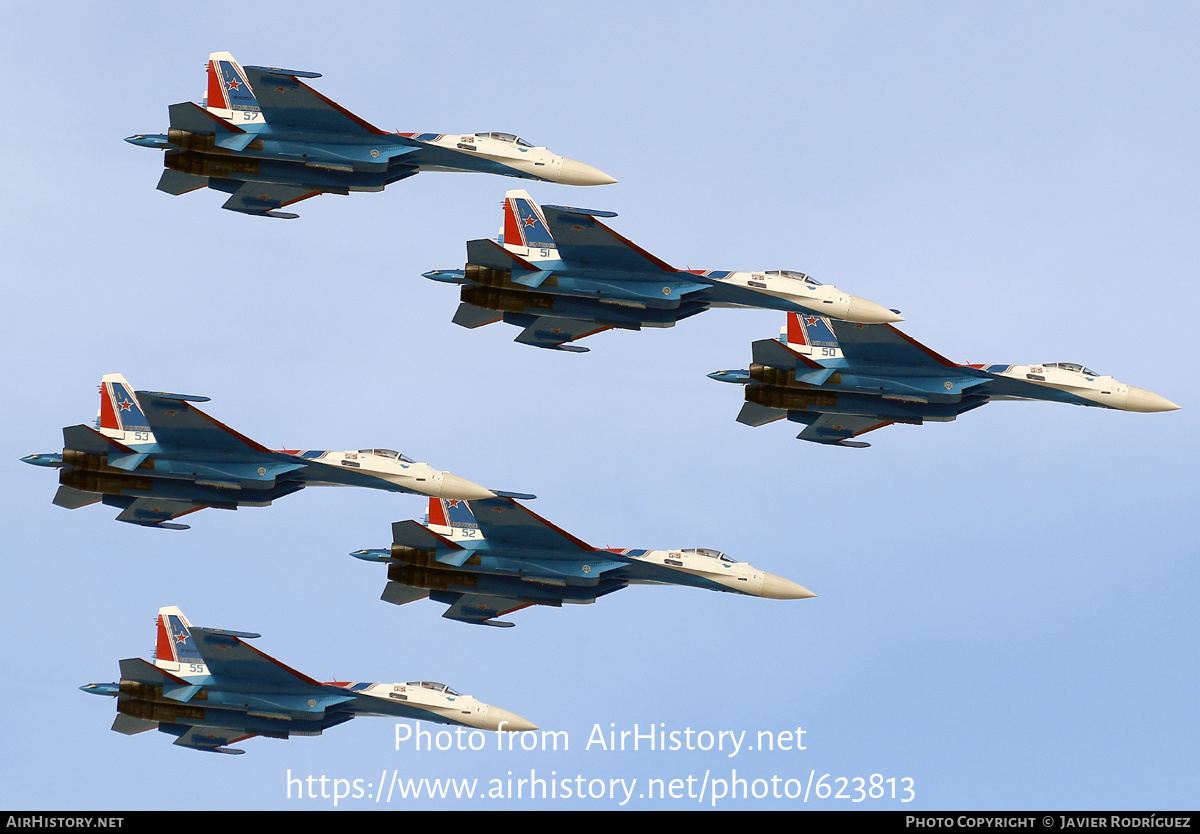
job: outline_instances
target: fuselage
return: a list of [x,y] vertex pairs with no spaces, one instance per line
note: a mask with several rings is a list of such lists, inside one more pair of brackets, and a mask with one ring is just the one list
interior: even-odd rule
[[[540,581],[550,595],[565,594],[562,601],[589,603],[603,593],[631,584],[660,584],[681,585],[775,599],[796,599],[816,596],[797,583],[758,569],[747,562],[737,562],[720,551],[708,548],[685,548],[672,550],[612,549],[592,550],[572,559],[563,558],[562,551],[540,551],[527,547],[515,548],[502,542],[490,542],[470,526],[428,525],[429,529],[471,551],[470,572],[512,578],[523,584],[515,586],[530,594]],[[576,594],[566,593],[567,586],[574,586],[583,592]],[[600,594],[591,594],[585,589],[602,589]]]
[[[626,318],[637,318],[636,307],[686,312],[682,317],[647,316],[646,326],[671,326],[675,320],[711,307],[733,307],[767,309],[823,315],[860,323],[873,323],[903,321],[900,315],[874,302],[842,292],[837,287],[821,283],[796,270],[736,271],[681,270],[654,274],[652,279],[645,273],[636,273],[580,261],[564,261],[556,248],[527,246],[509,242],[502,233],[497,242],[538,269],[553,274],[550,279],[539,284],[536,289],[600,305],[601,317],[624,311]],[[437,280],[462,282],[470,278],[464,271],[438,271],[425,276],[444,275]],[[580,309],[563,307],[564,316],[578,315]],[[544,314],[540,307],[532,306],[523,312]],[[613,311],[622,304],[626,305],[624,310]],[[528,289],[519,285],[508,289]]]
[[746,400],[761,406],[784,410],[869,417],[903,422],[952,421],[960,414],[994,400],[1040,400],[1141,412],[1169,411],[1179,406],[1156,394],[1118,381],[1108,375],[1100,375],[1078,363],[1057,362],[1028,365],[965,364],[942,367],[876,364],[846,359],[840,348],[788,343],[788,348],[809,357],[825,371],[811,369],[798,364],[791,369],[753,364],[748,370],[714,372],[710,378],[747,385]]
[[[279,738],[320,735],[324,730],[361,715],[414,719],[486,730],[516,732],[538,729],[534,724],[512,712],[458,692],[445,684],[429,681],[390,683],[329,682],[321,684],[285,686],[249,681],[230,682],[212,678],[203,665],[159,661],[156,667],[183,680],[189,688],[165,693],[163,688],[134,680],[80,686],[83,692],[119,698],[118,712],[132,718],[169,726],[165,731],[180,736],[184,727],[218,728],[237,734],[255,734]],[[205,669],[202,674],[187,673],[187,667]]]
[[87,492],[201,501],[214,506],[266,506],[277,498],[308,486],[360,486],[383,490],[466,500],[494,497],[494,492],[459,476],[435,468],[388,449],[367,449],[355,451],[285,451],[262,453],[221,453],[203,449],[162,449],[149,432],[99,429],[101,433],[134,451],[133,468],[115,467],[110,457],[65,449],[61,455],[41,454],[24,457],[26,463],[63,468],[62,484]]
[[367,136],[275,129],[261,121],[238,124],[250,138],[240,150],[219,146],[216,135],[173,129],[166,134],[140,134],[126,138],[132,144],[168,151],[165,167],[190,175],[238,181],[262,182],[331,191],[380,191],[390,183],[423,171],[487,173],[571,185],[594,185],[615,183],[613,178],[594,167],[528,143],[510,133],[489,132],[470,134],[386,133]]

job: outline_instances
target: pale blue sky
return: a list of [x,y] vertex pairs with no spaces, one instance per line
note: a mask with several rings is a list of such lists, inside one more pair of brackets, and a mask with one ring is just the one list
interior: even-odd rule
[[[480,779],[523,775],[646,778],[865,776],[913,777],[917,800],[856,807],[1102,809],[1195,807],[1197,778],[1196,449],[1197,10],[1192,4],[670,4],[380,5],[281,3],[231,13],[158,5],[4,6],[0,36],[12,66],[4,125],[2,340],[20,394],[0,451],[7,560],[0,683],[5,732],[0,808],[326,808],[285,798],[285,773],[377,781],[381,772]],[[229,49],[243,62],[323,72],[315,88],[380,127],[408,131],[509,130],[615,175],[620,184],[591,190],[528,183],[535,200],[615,210],[615,229],[679,268],[793,268],[904,312],[906,332],[959,362],[1078,361],[1181,403],[1176,414],[1140,415],[1046,404],[995,404],[949,424],[881,430],[865,452],[795,442],[797,427],[737,425],[740,390],[705,378],[714,369],[746,366],[750,342],[778,332],[778,313],[715,310],[670,330],[600,334],[583,357],[516,346],[512,327],[465,330],[451,324],[457,292],[419,274],[463,265],[464,240],[496,234],[503,191],[522,182],[478,175],[422,175],[379,194],[309,199],[290,223],[224,213],[214,191],[173,198],[154,190],[162,159],[122,137],[166,130],[168,104],[200,97],[208,52]],[[782,602],[672,588],[632,588],[585,607],[523,610],[509,631],[452,624],[429,602],[397,608],[378,601],[385,573],[345,554],[388,543],[390,522],[422,515],[420,499],[350,490],[308,490],[267,509],[198,513],[184,534],[118,525],[112,508],[54,508],[54,477],[17,459],[61,448],[60,427],[93,419],[101,374],[121,371],[135,386],[211,396],[210,414],[270,447],[390,447],[490,486],[538,493],[532,509],[595,546],[713,546],[812,588],[818,599]],[[395,753],[387,720],[360,719],[316,739],[250,740],[238,759],[180,751],[162,734],[112,734],[113,703],[77,692],[79,684],[116,679],[119,658],[150,655],[155,610],[178,604],[195,624],[263,633],[256,647],[315,677],[385,681],[433,678],[571,735],[570,754]],[[805,730],[805,752],[606,754],[582,750],[592,726],[662,723],[669,729]],[[722,807],[848,807],[851,802],[730,802]],[[537,804],[537,808],[610,808],[609,800]],[[696,802],[633,800],[634,807],[692,808]],[[529,807],[491,799],[472,808]]]

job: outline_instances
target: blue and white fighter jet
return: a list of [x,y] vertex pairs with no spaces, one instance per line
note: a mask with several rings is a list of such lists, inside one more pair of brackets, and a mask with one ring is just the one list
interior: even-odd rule
[[464,501],[431,498],[425,525],[413,520],[394,523],[391,549],[360,550],[350,554],[361,560],[388,564],[388,581],[381,598],[398,606],[427,597],[450,606],[442,616],[467,623],[503,627],[514,625],[495,618],[532,605],[560,607],[565,603],[586,604],[633,584],[679,585],[773,599],[805,599],[816,595],[797,583],[734,560],[719,551],[703,548],[660,550],[596,548],[562,530],[509,498]]
[[256,736],[284,739],[294,736],[314,736],[359,716],[386,716],[501,731],[529,731],[538,727],[509,711],[459,693],[444,684],[428,681],[393,683],[320,682],[289,667],[245,643],[259,634],[193,627],[176,606],[159,609],[154,663],[136,657],[120,660],[120,682],[88,684],[79,688],[84,692],[117,698],[117,715],[111,729],[128,736],[154,729],[176,737],[175,745],[205,752],[243,754],[245,750],[228,746]]
[[426,278],[461,285],[461,303],[452,321],[469,329],[501,321],[523,328],[515,341],[543,348],[580,352],[589,350],[573,342],[608,329],[639,330],[644,327],[672,327],[679,321],[714,307],[746,307],[819,314],[864,323],[902,321],[897,312],[817,282],[803,273],[786,270],[747,272],[678,270],[629,241],[596,219],[614,217],[616,213],[558,206],[536,206],[525,191],[515,190],[507,192],[500,240],[468,240],[465,269],[425,272]]
[[301,80],[321,77],[317,73],[253,66],[242,68],[227,51],[210,54],[207,93],[203,106],[188,102],[169,106],[170,127],[167,134],[138,134],[125,139],[132,144],[167,151],[158,190],[177,196],[206,186],[231,195],[222,208],[247,214],[288,219],[298,216],[280,209],[321,193],[342,194],[358,191],[382,191],[386,186],[424,171],[481,172],[570,185],[599,185],[617,182],[599,169],[531,144],[511,133],[485,132],[465,134],[391,133],[381,130],[316,92]]
[[785,418],[806,426],[797,439],[858,449],[871,445],[853,438],[894,423],[920,425],[926,421],[947,422],[964,413],[996,400],[1042,400],[1138,412],[1176,411],[1179,406],[1159,395],[1099,374],[1077,363],[1060,362],[1025,365],[958,364],[947,359],[888,324],[857,325],[821,317],[790,314],[778,340],[762,340],[752,343],[752,364],[748,370],[722,370],[708,375],[715,380],[745,385],[746,400],[736,420],[755,427]]
[[21,459],[29,464],[59,469],[60,486],[53,502],[69,510],[99,502],[122,509],[118,521],[166,529],[188,529],[173,519],[204,508],[236,509],[241,506],[268,506],[276,499],[313,485],[354,486],[406,493],[462,499],[515,495],[526,499],[529,495],[491,491],[463,478],[410,459],[388,448],[340,452],[287,450],[273,451],[242,435],[191,405],[209,400],[205,397],[133,390],[120,374],[104,375],[100,389],[101,407],[94,427],[79,425],[63,428],[64,448],[61,454],[33,454]]

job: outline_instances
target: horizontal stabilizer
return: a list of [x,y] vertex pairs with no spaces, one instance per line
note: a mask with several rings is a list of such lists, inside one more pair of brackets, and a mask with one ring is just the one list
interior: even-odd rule
[[142,719],[118,713],[110,730],[126,735],[133,735],[155,729],[158,725],[158,722],[150,720]]
[[394,522],[392,526],[394,545],[413,548],[419,550],[434,550],[440,547],[458,550],[462,547],[443,537],[438,535],[414,520],[406,520],[406,521]]
[[141,658],[126,658],[119,662],[121,680],[149,684],[155,686],[173,686],[186,685],[185,681],[161,669]]
[[65,449],[96,455],[106,455],[114,451],[120,454],[130,454],[134,451],[126,446],[101,434],[88,426],[78,425],[63,428],[64,445]]
[[209,182],[207,177],[193,175],[165,168],[158,183],[157,189],[166,193],[177,196],[191,192],[208,186]]
[[756,364],[785,369],[794,369],[799,364],[810,368],[819,369],[821,366],[804,356],[791,350],[775,339],[765,339],[752,342],[752,362]]
[[396,605],[401,605],[427,598],[429,594],[428,590],[407,586],[397,582],[389,581],[386,586],[381,596],[381,600]]
[[786,417],[786,411],[767,407],[755,403],[745,402],[736,418],[738,422],[755,427],[761,426],[782,419]]
[[469,263],[480,266],[503,271],[517,269],[534,272],[538,271],[537,267],[489,239],[467,240],[467,259]]
[[214,134],[219,132],[239,134],[243,132],[241,128],[229,123],[192,102],[169,105],[170,128],[200,134]]
[[502,320],[503,314],[498,312],[477,307],[462,301],[451,321],[457,325],[472,329],[490,324]]
[[95,503],[101,500],[101,496],[96,493],[85,492],[66,486],[60,486],[53,500],[53,504],[68,509],[75,509]]

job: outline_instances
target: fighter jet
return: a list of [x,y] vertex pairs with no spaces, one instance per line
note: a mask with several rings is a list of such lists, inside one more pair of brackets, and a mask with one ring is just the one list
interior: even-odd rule
[[452,321],[472,329],[501,320],[523,329],[515,341],[539,347],[576,352],[588,351],[572,342],[608,329],[639,330],[643,327],[671,327],[681,320],[715,307],[747,307],[820,314],[862,323],[902,321],[896,312],[816,281],[803,273],[787,270],[748,272],[678,270],[632,243],[596,219],[615,217],[613,212],[534,204],[526,191],[514,190],[506,193],[503,228],[497,241],[483,239],[467,241],[467,262],[464,270],[436,270],[424,274],[432,280],[462,285],[461,303]]
[[894,423],[921,425],[926,421],[949,422],[963,413],[997,400],[1042,400],[1139,412],[1175,411],[1179,406],[1159,395],[1100,375],[1078,363],[1056,362],[1031,365],[958,364],[947,359],[888,324],[856,325],[821,317],[790,315],[779,339],[754,341],[750,370],[721,370],[708,375],[715,380],[744,384],[746,401],[736,420],[755,427],[785,418],[806,426],[797,439],[836,446],[863,448],[871,444],[851,439]]
[[64,448],[61,454],[33,454],[21,459],[28,464],[59,468],[60,486],[53,502],[69,510],[99,502],[122,509],[116,520],[163,529],[188,529],[188,525],[173,522],[178,517],[208,507],[236,509],[240,506],[268,506],[276,499],[311,485],[356,486],[398,492],[462,499],[488,498],[506,494],[528,499],[529,495],[491,491],[463,478],[414,461],[391,449],[367,449],[341,452],[286,450],[273,451],[234,431],[190,404],[209,401],[207,397],[132,390],[121,374],[104,375],[100,389],[101,407],[94,427],[79,425],[63,428]]
[[482,132],[465,134],[387,133],[322,96],[301,80],[321,77],[318,73],[254,66],[242,68],[227,51],[209,55],[207,94],[202,105],[189,102],[170,105],[168,134],[138,134],[125,139],[132,144],[167,151],[158,190],[177,196],[206,186],[231,195],[222,208],[247,214],[293,220],[298,215],[278,209],[322,193],[343,194],[358,191],[382,191],[387,185],[425,171],[481,172],[570,185],[600,185],[617,181],[594,167],[536,146],[509,132]]
[[425,525],[413,520],[394,523],[391,549],[369,549],[352,552],[357,559],[388,564],[388,581],[381,598],[398,606],[427,597],[450,606],[442,616],[467,623],[501,627],[514,625],[496,618],[535,604],[560,607],[565,603],[587,604],[631,584],[659,584],[680,585],[774,599],[802,599],[816,596],[799,584],[734,560],[719,551],[703,548],[664,550],[598,549],[567,533],[509,498],[464,501],[431,498]]
[[484,730],[523,731],[539,729],[526,719],[436,682],[380,683],[318,682],[244,643],[259,634],[193,627],[176,606],[159,609],[154,664],[137,657],[120,660],[120,682],[88,684],[79,688],[85,692],[117,698],[117,715],[111,729],[128,736],[154,729],[176,737],[175,745],[205,752],[241,754],[246,750],[227,746],[257,736],[284,739],[294,736],[314,736],[361,715],[417,719]]

